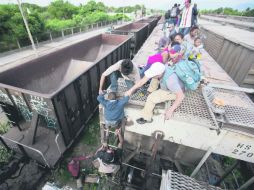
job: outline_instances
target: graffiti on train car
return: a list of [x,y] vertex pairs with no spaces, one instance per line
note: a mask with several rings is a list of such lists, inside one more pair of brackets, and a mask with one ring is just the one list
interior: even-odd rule
[[1,89],[0,90],[0,101],[8,104],[13,105],[7,94]]
[[25,120],[27,121],[31,121],[32,119],[32,111],[31,113],[29,109],[26,104],[26,103],[22,97],[18,95],[13,95],[12,93],[11,97],[12,95],[13,100],[17,106]]
[[31,108],[41,115],[44,116],[45,119],[48,127],[55,128],[57,123],[55,117],[53,113],[54,113],[52,108],[50,108],[49,104],[44,98],[36,96],[30,95],[30,102]]
[[[21,94],[21,93],[14,91],[10,90],[11,98],[8,95],[3,89],[0,89],[0,101],[9,105],[13,106],[13,101],[21,114],[26,121],[30,122],[32,119],[33,114],[31,110],[32,109],[33,110],[44,117],[47,127],[52,128],[56,128],[57,124],[55,116],[51,103],[47,102],[44,98],[36,96],[31,95],[29,96],[28,94],[28,99],[31,99],[27,102],[26,104],[26,102]],[[29,110],[27,103],[29,104],[31,108]]]

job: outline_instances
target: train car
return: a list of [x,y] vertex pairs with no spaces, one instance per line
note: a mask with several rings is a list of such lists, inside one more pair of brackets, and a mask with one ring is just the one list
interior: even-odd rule
[[99,85],[99,77],[109,66],[121,59],[129,58],[130,54],[130,37],[125,35],[107,34],[101,34],[58,50],[50,54],[42,56],[18,66],[5,71],[0,74],[0,100],[2,109],[8,118],[9,123],[13,126],[7,133],[0,136],[2,142],[7,146],[37,161],[41,164],[48,167],[53,167],[62,155],[65,150],[70,147],[80,133],[86,126],[86,124],[97,108],[97,97]]

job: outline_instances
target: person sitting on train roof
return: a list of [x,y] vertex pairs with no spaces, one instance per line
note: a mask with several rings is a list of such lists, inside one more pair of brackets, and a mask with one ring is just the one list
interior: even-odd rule
[[107,94],[107,98],[106,100],[104,94],[99,94],[97,98],[97,99],[104,108],[104,112],[105,128],[114,127],[118,127],[124,118],[124,106],[128,103],[129,99],[129,96],[125,96],[119,99],[117,99],[116,94],[115,92],[111,92]]
[[136,90],[140,88],[147,83],[150,79],[157,78],[162,76],[165,70],[165,65],[163,63],[157,62],[155,63],[153,63],[149,69],[144,72],[144,77],[142,77],[142,79],[137,82],[134,86],[127,91],[125,92],[125,96],[131,96],[131,94],[133,94]]
[[193,45],[188,42],[184,40],[184,38],[183,34],[179,33],[177,33],[174,38],[174,42],[177,42],[181,44],[181,50],[183,57],[183,59],[188,59],[190,55],[193,48]]
[[188,42],[193,45],[194,45],[194,41],[196,37],[198,37],[199,28],[197,26],[193,26],[190,31],[190,33],[184,36],[184,40]]
[[[160,67],[155,64],[154,63],[151,67],[149,72],[152,73],[154,72],[154,76],[153,83],[157,83],[157,85],[152,86],[157,87],[152,90],[152,92],[148,97],[144,107],[141,112],[141,118],[137,119],[137,123],[141,124],[150,123],[152,122],[153,110],[156,104],[164,102],[171,100],[175,100],[172,106],[168,108],[165,112],[165,117],[164,115],[165,120],[166,120],[170,119],[174,111],[181,103],[184,98],[184,93],[185,87],[183,83],[179,78],[175,72],[168,74],[169,69],[166,69],[170,66],[166,65],[163,71],[163,73],[156,71]],[[174,64],[177,64],[177,62],[182,61],[181,54],[182,53],[175,52],[171,52],[170,55],[171,59],[174,60]],[[135,84],[132,89],[131,89],[125,94],[131,95],[135,89],[141,86],[142,82],[142,80],[146,80],[142,78],[139,84],[138,82],[136,86]],[[156,90],[158,86],[159,82],[160,84],[160,89]],[[157,78],[159,80],[154,80]]]
[[194,47],[193,47],[191,55],[190,54],[189,59],[192,59],[190,60],[195,59],[200,60],[201,58],[201,56],[204,50],[202,42],[200,37],[196,37],[194,41]]
[[112,174],[110,173],[116,174],[120,168],[120,162],[122,155],[123,138],[121,134],[121,129],[118,129],[114,132],[116,133],[119,140],[119,142],[117,148],[118,149],[113,149],[110,147],[105,143],[103,143],[101,147],[97,150],[95,154],[95,158],[97,158],[94,162],[95,164],[97,160],[99,164],[98,168],[99,172],[107,174]]
[[110,66],[107,70],[103,72],[100,79],[99,94],[103,94],[103,88],[105,81],[106,77],[110,75],[110,78],[111,84],[110,88],[112,92],[117,92],[118,85],[117,81],[119,77],[123,77],[128,88],[129,90],[134,84],[134,83],[140,80],[140,76],[138,67],[134,64],[133,64],[131,60],[127,59],[123,59],[125,60],[121,60],[114,64]]
[[169,23],[168,27],[168,31],[164,31],[163,33],[163,37],[160,38],[158,45],[158,50],[160,51],[162,49],[166,48],[173,40],[174,35],[177,33],[175,29],[175,25],[173,23]]
[[157,62],[159,62],[165,64],[168,62],[169,56],[170,51],[174,51],[179,52],[181,48],[180,49],[180,44],[177,42],[173,42],[173,43],[165,48],[164,49],[162,52],[149,56],[146,64],[141,70],[140,72],[140,76],[143,77],[146,70],[148,70],[151,66],[153,64]]

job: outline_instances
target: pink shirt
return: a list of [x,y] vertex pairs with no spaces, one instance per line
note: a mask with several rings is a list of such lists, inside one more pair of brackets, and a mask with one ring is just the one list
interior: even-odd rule
[[166,51],[168,52],[169,51],[168,48],[165,48],[163,51],[163,52],[156,54],[153,55],[148,57],[147,65],[148,63],[148,65],[152,65],[153,63],[158,62],[163,63],[163,59],[162,54],[165,50]]

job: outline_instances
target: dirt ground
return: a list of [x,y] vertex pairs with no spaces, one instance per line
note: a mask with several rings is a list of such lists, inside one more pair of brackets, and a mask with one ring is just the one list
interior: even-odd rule
[[[85,156],[90,155],[95,153],[96,151],[100,146],[100,133],[99,118],[99,114],[95,114],[88,124],[87,128],[83,131],[79,138],[68,151],[64,154],[64,158],[61,162],[57,167],[56,170],[51,171],[51,173],[46,176],[45,181],[52,182],[53,182],[58,186],[62,187],[63,186],[68,186],[73,188],[77,188],[77,184],[76,179],[73,178],[69,172],[68,173],[67,166],[68,162],[70,162],[72,158],[80,156]],[[80,170],[83,175],[90,174],[97,174],[97,169],[95,169],[92,165],[92,159],[87,159],[89,160],[81,161],[80,164]],[[86,188],[86,186],[85,185],[84,189],[90,189],[90,188],[94,189],[95,188],[91,187]]]

